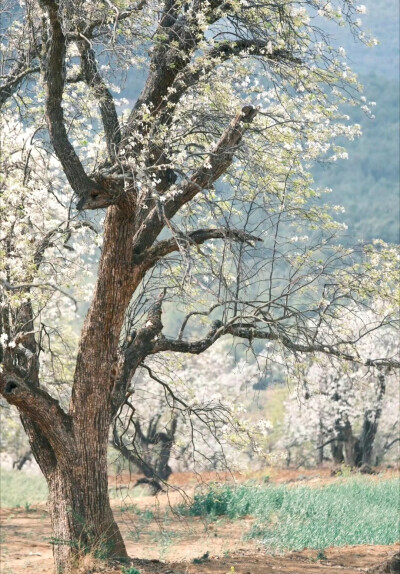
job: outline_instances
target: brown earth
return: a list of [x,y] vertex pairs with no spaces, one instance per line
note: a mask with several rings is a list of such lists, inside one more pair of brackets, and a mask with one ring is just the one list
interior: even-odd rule
[[[139,494],[126,486],[134,483],[136,477],[125,475],[110,480],[110,488],[116,489],[120,499],[113,502],[115,514],[127,544],[128,554],[135,557],[131,565],[139,570],[141,574],[311,574],[317,573],[334,574],[353,574],[364,572],[387,559],[399,549],[395,546],[363,546],[325,549],[323,556],[315,550],[307,550],[281,555],[269,555],[253,541],[243,541],[243,535],[251,528],[252,518],[231,521],[224,518],[208,524],[198,518],[184,518],[175,516],[168,510],[184,498],[183,489],[190,497],[198,487],[213,481],[221,482],[233,479],[232,475],[211,473],[196,474],[190,473],[173,474],[170,492],[163,493],[156,498]],[[22,509],[4,509],[0,511],[2,525],[0,574],[20,574],[32,572],[39,574],[53,574],[50,520],[44,503],[30,507],[28,512]],[[331,469],[272,471],[252,474],[253,479],[261,479],[268,475],[271,482],[288,483],[304,481],[312,487],[336,480],[331,474]],[[85,567],[76,571],[83,574],[121,572],[121,567],[98,563],[88,556]],[[236,474],[235,479],[240,481],[250,477]],[[392,475],[395,471],[388,471],[384,475]]]

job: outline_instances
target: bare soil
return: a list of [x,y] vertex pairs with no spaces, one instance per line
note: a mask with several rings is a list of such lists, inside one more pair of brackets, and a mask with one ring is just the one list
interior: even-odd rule
[[[117,488],[122,500],[113,502],[116,517],[126,541],[129,555],[135,558],[130,565],[139,570],[141,574],[312,574],[316,573],[335,574],[353,574],[364,572],[388,559],[398,550],[399,546],[363,546],[325,549],[323,556],[315,550],[307,550],[280,555],[270,555],[254,541],[243,541],[243,537],[252,525],[252,518],[231,521],[224,518],[208,524],[198,518],[184,518],[172,515],[169,508],[183,500],[182,488],[190,496],[202,485],[215,481],[232,480],[232,475],[211,473],[196,474],[190,473],[173,474],[169,492],[160,494],[157,498],[150,496],[136,496],[126,486],[135,482],[136,477],[127,475],[110,479],[110,488]],[[53,574],[50,519],[45,504],[38,504],[28,509],[4,509],[0,511],[2,525],[0,567],[1,574],[20,574],[32,572],[39,574]],[[338,479],[331,475],[331,469],[264,471],[251,477],[260,479],[268,475],[272,483],[294,483],[305,482],[311,486],[324,484]],[[121,566],[97,562],[88,556],[84,567],[77,569],[77,573],[121,573]],[[243,475],[235,475],[235,479],[240,481],[249,478]],[[385,475],[392,475],[395,471],[387,471]]]

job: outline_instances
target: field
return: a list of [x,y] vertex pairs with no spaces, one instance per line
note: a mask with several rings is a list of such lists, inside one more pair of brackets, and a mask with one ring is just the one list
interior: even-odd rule
[[[222,574],[311,574],[319,572],[329,574],[353,574],[366,571],[392,555],[396,550],[399,537],[399,476],[392,470],[370,477],[351,475],[345,468],[340,476],[332,477],[329,468],[310,471],[279,471],[272,469],[250,476],[231,476],[208,473],[201,476],[188,473],[173,475],[169,492],[153,498],[144,489],[132,488],[136,478],[126,476],[109,479],[115,514],[127,544],[129,555],[135,558],[129,566],[105,565],[94,556],[87,556],[81,573],[110,572],[125,574],[203,574],[207,573]],[[33,572],[48,574],[52,573],[52,560],[50,520],[46,508],[46,489],[42,478],[19,473],[1,472],[2,533],[1,544],[1,574],[18,574]],[[182,493],[183,489],[190,497],[189,504]]]

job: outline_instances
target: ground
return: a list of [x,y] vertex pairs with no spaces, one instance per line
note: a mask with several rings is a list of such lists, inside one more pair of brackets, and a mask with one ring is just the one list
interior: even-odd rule
[[[181,487],[190,495],[203,484],[215,480],[221,482],[232,477],[206,473],[201,476],[187,473],[173,475],[171,482],[172,490],[155,498],[142,491],[127,488],[134,478],[126,476],[110,479],[110,488],[113,495],[118,494],[120,498],[113,500],[114,511],[126,541],[129,555],[135,558],[130,565],[124,567],[127,573],[135,568],[142,574],[274,574],[278,573],[291,574],[354,574],[362,572],[384,561],[399,549],[395,546],[357,546],[341,548],[330,548],[323,551],[307,550],[280,555],[270,555],[253,540],[244,541],[243,536],[252,525],[252,519],[247,517],[233,521],[223,518],[207,523],[197,517],[183,518],[175,515],[169,510],[182,499]],[[52,574],[52,552],[49,540],[51,536],[50,522],[45,503],[18,508],[1,510],[2,529],[0,574],[20,574],[32,572],[44,574]],[[290,483],[305,482],[311,487],[335,481],[329,469],[310,471],[269,471],[269,480],[278,483]],[[121,567],[102,564],[87,556],[86,566],[80,572],[121,572]],[[249,478],[237,475],[235,479]]]

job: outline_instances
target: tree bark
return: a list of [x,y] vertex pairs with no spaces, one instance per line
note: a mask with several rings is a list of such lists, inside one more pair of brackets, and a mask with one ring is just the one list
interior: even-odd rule
[[82,556],[89,553],[99,558],[112,557],[123,559],[128,557],[121,534],[112,514],[108,495],[107,468],[106,463],[100,467],[96,454],[87,452],[84,460],[76,461],[68,468],[57,466],[56,470],[46,477],[49,488],[49,507],[53,531],[53,550],[57,573],[73,572]]
[[[107,464],[107,443],[108,433],[103,433],[100,425],[97,430],[93,429],[86,441],[77,442],[71,419],[47,393],[39,388],[31,388],[19,378],[7,373],[0,373],[0,390],[9,395],[7,399],[22,410],[21,419],[28,436],[32,451],[46,479],[49,489],[49,507],[53,530],[54,557],[57,573],[75,572],[79,558],[88,552],[104,557],[126,558],[127,554],[120,532],[113,518],[108,495]],[[36,402],[37,407],[31,414],[28,409],[30,404]]]
[[[123,540],[112,514],[108,493],[107,468],[107,451],[110,425],[112,418],[112,405],[113,391],[119,372],[119,339],[127,307],[140,278],[140,273],[135,273],[131,265],[134,222],[130,205],[109,208],[106,219],[102,254],[99,267],[98,279],[92,303],[84,325],[77,359],[73,390],[70,406],[77,458],[73,462],[73,471],[69,468],[60,469],[49,477],[52,504],[53,526],[57,536],[63,537],[95,551],[99,550],[103,556],[128,557]],[[72,552],[62,544],[59,550],[54,550],[60,566]]]
[[371,465],[374,445],[376,436],[378,430],[378,426],[382,411],[382,404],[386,389],[386,379],[384,371],[381,370],[378,374],[377,379],[377,405],[375,411],[367,410],[364,414],[364,418],[360,441],[361,456],[362,458],[361,463],[364,464]]
[[344,439],[344,457],[346,465],[353,467],[359,467],[361,462],[359,440],[353,435],[353,431],[350,423],[346,420],[343,431]]
[[333,462],[336,464],[342,464],[344,461],[343,448],[343,444],[340,440],[336,440],[331,442],[331,451]]

